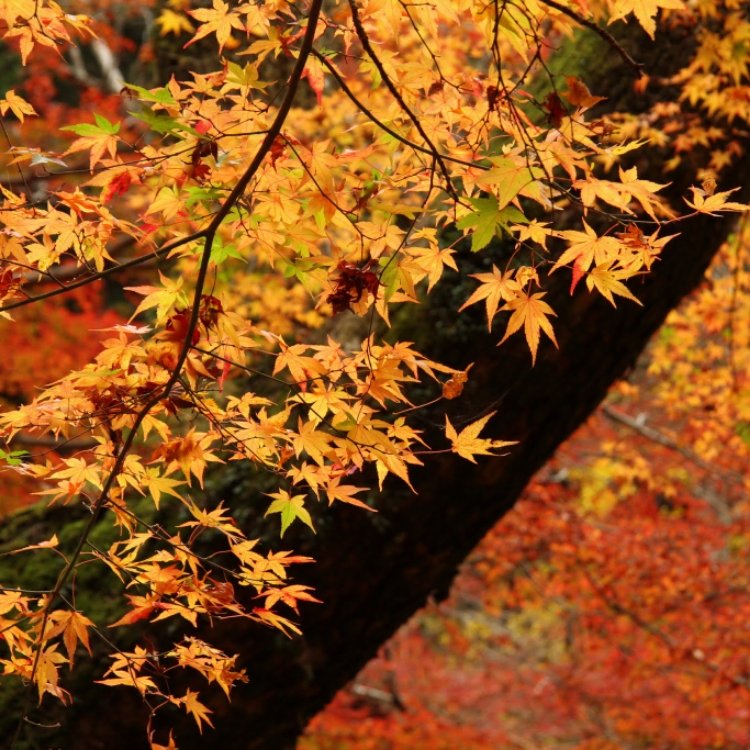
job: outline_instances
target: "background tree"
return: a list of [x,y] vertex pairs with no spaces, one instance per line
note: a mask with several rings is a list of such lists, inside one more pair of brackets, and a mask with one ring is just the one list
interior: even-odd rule
[[[150,90],[132,82],[91,122],[66,125],[75,138],[62,154],[28,140],[10,150],[19,178],[5,189],[3,311],[9,313],[101,282],[125,279],[109,296],[135,294],[140,325],[113,326],[97,357],[2,417],[7,440],[88,441],[84,451],[26,460],[10,444],[4,454],[11,469],[38,478],[51,502],[83,501],[48,516],[66,523],[12,553],[60,555],[60,567],[34,588],[16,572],[3,591],[5,672],[30,684],[18,705],[14,744],[22,743],[35,694],[68,700],[60,669],[96,636],[113,653],[103,684],[127,687],[119,715],[105,726],[72,709],[63,729],[79,743],[123,742],[144,729],[153,746],[174,745],[171,727],[185,714],[199,729],[215,724],[212,741],[275,748],[290,745],[306,721],[426,596],[445,591],[458,564],[560,442],[594,407],[680,297],[695,285],[729,227],[712,215],[745,208],[716,184],[744,168],[743,102],[743,20],[720,5],[702,8],[703,25],[674,2],[635,7],[639,23],[653,37],[658,6],[675,10],[657,46],[634,34],[633,54],[596,23],[599,17],[622,18],[634,9],[622,2],[581,12],[556,3],[491,6],[447,2],[415,7],[392,2],[336,5],[215,3],[210,8],[164,7],[158,17],[163,33],[186,34],[186,48],[215,39],[224,65]],[[546,60],[575,23],[599,34],[620,71],[647,72],[634,97],[628,81],[621,96],[591,73],[590,88],[613,93],[621,113],[593,119],[585,113],[599,102],[572,69],[563,91]],[[6,37],[27,64],[36,52],[107,28],[44,3],[5,9]],[[129,589],[127,610],[120,617],[91,619],[84,604],[94,564],[104,566]],[[318,599],[327,603],[303,614],[304,637],[284,643],[258,624],[294,633],[287,608]],[[255,467],[250,481],[229,471],[202,495],[206,468],[236,459]],[[10,89],[0,105],[26,125],[33,122],[30,103]],[[260,519],[277,516],[296,552],[280,552]],[[105,81],[118,79],[101,41],[90,43]],[[434,287],[459,259],[474,281]],[[388,481],[391,489],[371,500],[377,515],[344,506],[364,506],[364,489]],[[470,475],[455,461],[509,450]],[[103,627],[143,623],[115,647]],[[192,679],[196,674],[233,695],[233,709]],[[506,324],[502,347],[480,330],[497,316]],[[402,312],[420,297],[435,287],[428,313]],[[127,279],[156,262],[164,266],[158,280]],[[85,81],[85,55],[71,51],[69,68]],[[462,396],[446,420],[429,405]],[[455,311],[484,301],[486,321]],[[645,156],[637,137],[657,139],[661,151]],[[86,157],[80,184],[65,159]],[[200,742],[193,730],[177,727],[181,745]],[[312,557],[319,562],[305,575],[288,569]],[[614,309],[615,297],[636,299],[641,303]],[[311,94],[293,106],[304,77]],[[377,325],[399,315],[394,334]],[[313,334],[328,318],[328,340]],[[686,101],[685,113],[669,103],[677,95]],[[268,63],[289,54],[292,68]],[[365,325],[345,325],[354,312]]]

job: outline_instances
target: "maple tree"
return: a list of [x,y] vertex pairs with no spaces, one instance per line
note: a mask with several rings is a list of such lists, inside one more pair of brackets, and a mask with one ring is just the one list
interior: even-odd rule
[[[82,6],[22,0],[0,7],[3,38],[31,74],[7,90],[0,102],[8,148],[4,184],[0,313],[23,332],[23,312],[76,298],[101,311],[93,290],[105,282],[122,301],[118,322],[103,313],[95,355],[40,381],[0,417],[7,471],[34,480],[42,497],[74,517],[76,504],[88,517],[62,542],[62,530],[7,551],[13,556],[54,555],[61,567],[43,591],[4,580],[1,598],[4,676],[27,683],[13,741],[21,741],[33,705],[71,701],[64,677],[98,638],[111,659],[97,683],[122,688],[145,712],[142,730],[153,747],[175,746],[180,713],[204,731],[227,711],[210,692],[241,693],[253,649],[214,645],[237,621],[294,636],[300,602],[325,611],[330,597],[296,571],[316,558],[311,579],[373,561],[362,556],[381,543],[372,505],[386,518],[408,518],[417,506],[390,490],[399,510],[365,492],[387,484],[432,495],[422,464],[458,496],[469,486],[453,461],[504,453],[477,476],[485,497],[505,479],[505,504],[470,514],[456,505],[447,517],[426,522],[423,507],[412,521],[434,534],[437,521],[446,524],[424,549],[435,571],[357,645],[363,656],[458,562],[554,447],[588,412],[673,304],[696,280],[730,224],[716,217],[746,210],[730,182],[744,155],[744,111],[743,22],[722,4],[700,6],[701,23],[676,0],[649,3],[603,2],[583,10],[554,2],[494,5],[439,1],[423,6],[395,2],[213,3],[210,8],[174,1],[158,9],[158,28],[188,52],[204,50],[206,69],[151,83],[122,77],[111,51],[134,52],[136,43]],[[686,114],[658,96],[646,116],[625,110],[599,118],[588,114],[601,100],[573,73],[559,86],[552,53],[579,26],[595,33],[638,82],[638,93],[681,86]],[[397,335],[402,320],[419,318],[417,302],[446,293],[443,277],[460,268],[471,273],[456,304],[432,301],[429,315],[468,320],[482,301],[490,336],[472,336],[471,346],[435,355]],[[699,46],[675,70],[654,81],[602,24],[632,15],[652,38],[658,9],[675,34],[695,34]],[[554,398],[574,400],[555,427],[514,419],[497,406],[520,377],[543,392],[554,370],[571,377]],[[211,466],[228,471],[240,461],[265,478],[250,511],[226,500],[215,486],[203,492]],[[123,588],[124,612],[97,623],[80,604],[86,572],[96,566]],[[81,86],[78,109],[61,107],[51,95],[55,80],[32,85],[63,49]],[[585,349],[627,325],[636,331],[601,367],[588,394]],[[353,665],[347,663],[324,677],[301,713],[309,716]],[[158,640],[115,646],[106,627],[140,630],[146,622]],[[673,173],[655,179],[643,154],[649,139],[670,155],[660,162]],[[401,543],[388,551],[393,577],[408,581],[424,575],[420,565],[403,572]],[[109,92],[93,93],[81,50],[96,56]],[[464,406],[428,430],[430,407],[455,400]],[[497,376],[500,358],[503,374],[490,402],[464,398]],[[687,265],[668,250],[710,236]],[[342,523],[354,531],[334,555],[322,556]],[[263,534],[260,516],[269,515],[283,538],[281,545]],[[273,729],[286,741],[300,729],[296,716]],[[52,441],[47,451],[18,451],[36,441]],[[149,42],[136,50],[142,61],[157,53]],[[586,313],[596,324],[571,338]],[[252,746],[280,741],[267,731]],[[108,524],[104,545],[92,536]],[[349,543],[361,548],[346,562]]]

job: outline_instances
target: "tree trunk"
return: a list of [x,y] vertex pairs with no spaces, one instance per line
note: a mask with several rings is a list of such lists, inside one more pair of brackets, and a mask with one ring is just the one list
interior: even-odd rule
[[[455,424],[497,410],[487,429],[488,436],[520,442],[505,457],[481,460],[476,468],[452,453],[427,458],[425,467],[411,472],[416,495],[391,481],[377,501],[377,515],[346,506],[335,506],[320,515],[316,536],[287,534],[284,541],[297,551],[313,556],[317,563],[299,573],[298,580],[313,585],[323,604],[304,606],[301,621],[304,636],[289,639],[239,621],[217,622],[205,638],[231,653],[238,652],[251,680],[235,689],[230,705],[219,696],[211,705],[215,728],[201,736],[184,721],[175,734],[180,749],[220,747],[253,750],[289,750],[306,724],[375,653],[379,646],[430,597],[444,597],[460,563],[488,531],[513,505],[528,482],[559,446],[598,405],[613,382],[625,373],[669,312],[696,285],[732,226],[729,221],[701,217],[679,226],[682,236],[670,243],[653,271],[632,289],[644,306],[622,300],[616,309],[599,296],[580,290],[571,298],[568,293],[569,277],[556,273],[549,295],[559,316],[554,323],[560,349],[543,341],[535,368],[520,334],[498,348],[499,332],[487,335],[485,321],[455,312],[468,293],[447,287],[406,324],[435,338],[417,345],[430,356],[462,366],[474,361],[469,384],[450,417]],[[96,688],[85,705],[74,705],[58,718],[64,722],[63,748],[142,748],[143,707],[135,691]],[[686,44],[661,36],[652,47],[647,39],[637,42],[635,58],[662,56],[646,63],[662,75],[684,56]],[[613,51],[606,52],[614,61],[598,84],[586,77],[594,93],[621,90],[616,107],[633,111],[630,71],[624,71]],[[430,413],[424,419],[430,445],[441,446],[442,419]],[[665,182],[660,162],[638,163],[640,177]],[[236,481],[224,494],[232,506],[247,501],[247,485]],[[666,191],[677,204],[691,179],[670,174],[672,186]],[[743,182],[747,164],[736,165],[734,183]]]

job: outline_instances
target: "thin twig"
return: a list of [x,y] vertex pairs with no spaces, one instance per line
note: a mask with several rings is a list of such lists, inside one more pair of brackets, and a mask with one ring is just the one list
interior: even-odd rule
[[[311,54],[324,64],[329,71],[333,75],[343,92],[352,102],[370,121],[392,137],[407,146],[415,150],[434,157],[434,152],[428,148],[412,141],[399,133],[386,124],[381,120],[357,98],[339,72],[328,59],[314,48]],[[490,167],[481,164],[460,159],[440,152],[440,158],[446,161],[462,165],[471,168],[475,168],[489,171]]]
[[446,164],[437,148],[424,129],[419,119],[407,104],[387,73],[382,63],[376,53],[362,24],[355,0],[349,0],[353,24],[363,48],[374,64],[386,86],[401,108],[413,123],[416,129],[429,147],[430,153],[438,165],[446,182],[445,189],[454,200],[459,201],[460,199],[452,183],[451,177]]
[[733,483],[744,485],[745,478],[740,474],[734,471],[721,469],[703,459],[692,451],[681,445],[665,434],[637,419],[606,404],[602,409],[603,413],[610,419],[626,426],[649,440],[678,453],[692,463],[712,475]]
[[152,252],[112,266],[94,274],[72,282],[63,286],[35,296],[30,296],[24,299],[9,303],[0,307],[0,312],[4,312],[48,299],[100,280],[119,272],[166,256],[174,249],[207,236],[208,228],[178,239]]
[[610,45],[635,72],[638,79],[644,75],[644,64],[636,61],[622,46],[611,33],[594,22],[582,16],[578,13],[570,8],[554,0],[540,0],[543,4],[560,12],[597,34]]

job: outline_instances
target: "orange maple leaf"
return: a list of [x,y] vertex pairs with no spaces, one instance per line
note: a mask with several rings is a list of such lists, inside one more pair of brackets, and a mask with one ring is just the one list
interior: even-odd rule
[[172,698],[173,702],[183,706],[187,713],[191,714],[197,725],[200,733],[202,732],[204,722],[213,728],[213,724],[209,717],[211,710],[198,700],[199,694],[195,691],[187,690],[186,694],[181,698]]
[[496,412],[492,412],[484,417],[471,423],[458,434],[446,415],[445,420],[445,430],[446,436],[452,443],[451,450],[475,464],[474,455],[499,455],[493,449],[505,447],[516,444],[516,441],[507,441],[479,438],[479,434]]

